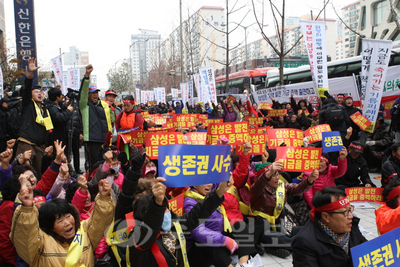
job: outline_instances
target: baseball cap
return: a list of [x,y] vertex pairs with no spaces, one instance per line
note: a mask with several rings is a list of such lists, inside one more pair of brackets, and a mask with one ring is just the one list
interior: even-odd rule
[[319,111],[318,110],[315,110],[312,112],[312,116],[318,116],[319,115]]
[[106,91],[105,95],[109,95],[109,94],[117,96],[117,93],[114,91],[116,90],[110,89]]
[[346,95],[345,100],[348,98],[349,98],[353,99],[354,98],[350,95]]
[[93,93],[94,92],[99,91],[101,90],[97,88],[97,87],[93,85],[89,87],[89,93]]
[[352,141],[349,147],[351,147],[353,151],[360,153],[363,153],[364,147],[360,141],[354,140],[356,141]]

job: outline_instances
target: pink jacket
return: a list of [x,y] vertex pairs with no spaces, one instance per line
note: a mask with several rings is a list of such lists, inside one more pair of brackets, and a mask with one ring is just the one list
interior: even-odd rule
[[[314,184],[311,188],[310,190],[306,191],[303,195],[304,198],[311,209],[313,208],[312,201],[313,197],[317,191],[321,191],[324,187],[330,186],[335,187],[335,184],[334,179],[338,178],[342,176],[346,173],[347,169],[347,160],[346,158],[343,160],[338,159],[338,166],[335,166],[331,164],[329,164],[327,168],[324,172],[319,175],[318,179],[316,179]],[[310,172],[308,172],[303,174],[303,180],[308,178],[310,176]]]

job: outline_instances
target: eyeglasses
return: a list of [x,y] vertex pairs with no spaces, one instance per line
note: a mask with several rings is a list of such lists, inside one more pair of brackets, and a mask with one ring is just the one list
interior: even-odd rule
[[346,210],[347,211],[337,212],[328,212],[332,214],[333,213],[343,214],[344,217],[348,217],[351,212],[353,214],[355,208],[354,206],[350,206],[350,209]]

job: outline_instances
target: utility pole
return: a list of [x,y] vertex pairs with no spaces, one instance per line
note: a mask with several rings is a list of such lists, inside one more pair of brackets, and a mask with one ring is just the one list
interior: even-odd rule
[[226,0],[226,62],[225,66],[226,78],[225,93],[228,93],[229,89],[229,18],[228,0]]
[[180,0],[179,5],[180,3],[180,58],[181,80],[180,82],[182,83],[183,81],[183,35],[182,18],[182,0]]

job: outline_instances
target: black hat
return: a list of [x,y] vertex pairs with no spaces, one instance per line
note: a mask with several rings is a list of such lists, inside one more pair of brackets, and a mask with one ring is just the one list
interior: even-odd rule
[[4,102],[8,103],[9,101],[10,103],[10,99],[6,97],[4,97],[0,100],[0,104],[2,104]]
[[353,140],[349,146],[354,151],[359,153],[363,153],[364,147],[364,146],[360,141],[356,140],[354,142]]

